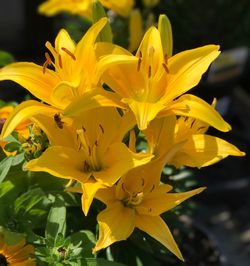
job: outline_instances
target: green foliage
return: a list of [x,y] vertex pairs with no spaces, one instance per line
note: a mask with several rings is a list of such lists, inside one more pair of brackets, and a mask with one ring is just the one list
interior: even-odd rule
[[14,62],[14,57],[9,53],[5,51],[0,50],[0,67],[2,67],[13,62]]

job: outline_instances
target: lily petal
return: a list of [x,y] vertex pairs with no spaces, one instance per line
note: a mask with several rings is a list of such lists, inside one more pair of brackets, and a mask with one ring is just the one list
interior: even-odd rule
[[230,155],[235,156],[243,156],[246,154],[240,151],[237,147],[222,139],[215,137],[207,135],[201,134],[192,135],[188,140],[183,146],[182,148],[171,161],[170,163],[178,167],[182,166],[199,167],[197,168],[208,166],[213,164],[225,158]]
[[153,156],[149,155],[141,154],[134,153],[127,148],[125,144],[121,143],[113,143],[109,148],[104,156],[103,162],[104,168],[102,171],[93,173],[94,177],[98,180],[104,184],[108,186],[112,186],[121,176],[125,174],[131,169],[141,165],[145,164],[150,161]]
[[89,180],[83,183],[82,184],[82,188],[83,192],[81,200],[82,204],[82,209],[85,215],[86,216],[87,216],[90,206],[94,198],[94,197],[98,190],[105,187],[102,182],[97,182],[94,178],[90,178]]
[[190,94],[186,94],[177,99],[167,106],[166,106],[165,110],[160,113],[159,116],[165,116],[173,113],[177,115],[192,117],[200,120],[212,126],[221,131],[226,132],[230,130],[231,126],[226,122],[223,119],[217,111],[210,105],[201,99],[195,96]]
[[166,93],[165,100],[173,99],[181,95],[198,84],[200,80],[203,73],[206,72],[209,66],[220,53],[219,46],[215,45],[208,45],[194,49],[181,52],[170,58],[168,64],[169,72],[168,88]]
[[97,252],[99,250],[107,247],[113,243],[117,241],[126,240],[130,236],[134,229],[135,223],[135,213],[133,209],[124,207],[124,205],[120,202],[116,202],[105,209],[105,210],[98,214],[97,218],[99,226],[99,237],[93,252]]
[[80,182],[80,183],[85,182],[89,178],[91,173],[85,173],[83,170],[83,162],[82,158],[74,149],[66,147],[60,146],[52,146],[47,149],[39,158],[30,161],[24,166],[28,170],[38,172],[42,171],[47,172],[55,176],[66,179],[74,179]]
[[145,232],[155,239],[159,241],[162,244],[174,254],[181,260],[184,261],[183,257],[171,233],[168,227],[161,217],[157,216],[136,215],[136,227]]
[[138,126],[140,130],[145,130],[147,127],[150,121],[151,121],[156,117],[159,112],[165,108],[164,105],[159,102],[159,103],[139,102],[132,99],[127,99],[129,98],[121,100],[123,101],[123,102],[128,104],[130,108],[133,112],[136,118]]
[[73,148],[74,146],[77,150],[77,142],[76,135],[72,134],[71,126],[72,122],[68,119],[70,118],[63,118],[62,120],[64,124],[62,129],[57,126],[54,120],[54,118],[50,115],[42,114],[38,114],[40,115],[35,115],[31,118],[32,122],[36,123],[44,132],[49,140],[50,144],[54,146],[64,146]]
[[22,103],[18,105],[10,115],[9,117],[4,124],[1,135],[3,139],[12,133],[13,130],[23,121],[37,114],[41,113],[50,115],[52,117],[57,111],[58,110],[54,108],[43,104],[33,100],[29,100]]
[[147,194],[144,199],[142,203],[138,206],[136,208],[139,214],[144,215],[157,216],[175,207],[187,199],[204,191],[205,187],[203,187],[186,192],[180,193],[166,193],[166,191],[170,188],[167,184],[165,192],[163,187],[162,186],[166,187],[164,186],[166,185],[160,185],[158,190],[158,188],[157,188],[152,192]]
[[110,187],[98,190],[95,196],[95,198],[101,201],[107,205],[112,203],[116,201],[116,197],[115,192],[116,188],[117,187],[113,186],[111,187]]
[[98,107],[111,107],[109,106],[125,109],[126,105],[121,102],[119,97],[115,94],[111,92],[109,92],[99,88],[90,92],[83,94],[85,95],[79,96],[65,109],[64,114],[67,116],[75,116],[88,110],[94,109]]
[[14,63],[7,66],[1,69],[0,70],[0,80],[11,80],[19,84],[29,91],[32,94],[36,97],[49,104],[53,105],[50,96],[52,92],[56,85],[60,82],[59,78],[54,71],[47,69],[44,74],[42,67],[33,63],[28,63],[22,62],[24,63]]

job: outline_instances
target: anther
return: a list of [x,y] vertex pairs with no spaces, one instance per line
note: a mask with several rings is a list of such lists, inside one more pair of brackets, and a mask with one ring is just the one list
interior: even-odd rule
[[188,119],[188,117],[185,117],[184,119],[185,123]]
[[100,123],[99,126],[103,134],[104,134],[104,129]]
[[164,60],[165,64],[168,64],[168,55],[166,53],[164,56]]
[[142,177],[142,187],[144,187],[145,181]]
[[203,126],[202,126],[197,129],[198,131],[206,128]]
[[151,192],[155,189],[155,185],[153,185],[151,190],[149,191]]
[[65,52],[74,60],[76,60],[76,59],[75,55],[66,48],[64,47],[60,48]]
[[149,212],[152,212],[152,208],[149,208]]
[[86,130],[84,126],[82,126],[82,130],[83,130],[85,134]]
[[162,65],[167,74],[169,74],[169,70],[166,64],[164,63],[162,63]]
[[91,148],[92,147],[88,146],[88,153],[90,157],[91,155]]
[[141,71],[140,70],[142,59],[142,53],[143,52],[139,51],[139,55],[137,67],[137,71]]
[[59,66],[62,70],[62,59],[60,53],[58,57],[59,61]]
[[98,144],[97,139],[94,144],[96,145],[94,146],[98,146]]
[[149,65],[148,70],[148,78],[152,77],[151,76],[151,65]]
[[193,119],[193,120],[190,127],[192,128],[195,122],[195,119]]

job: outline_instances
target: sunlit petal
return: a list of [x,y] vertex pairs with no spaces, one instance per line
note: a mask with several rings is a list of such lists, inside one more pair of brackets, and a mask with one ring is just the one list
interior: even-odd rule
[[99,226],[99,237],[93,252],[96,252],[101,249],[105,248],[113,243],[117,241],[126,240],[130,236],[134,229],[135,223],[135,213],[133,209],[128,208],[124,207],[121,202],[116,202],[100,213],[98,214],[97,218]]
[[184,260],[180,251],[168,227],[165,222],[160,218],[162,217],[156,216],[136,215],[136,227],[145,232],[157,240],[162,244],[180,259],[180,260],[184,261]]

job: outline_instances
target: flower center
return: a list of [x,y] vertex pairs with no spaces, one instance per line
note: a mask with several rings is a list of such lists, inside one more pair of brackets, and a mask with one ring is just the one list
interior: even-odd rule
[[[57,51],[52,45],[50,42],[46,42],[46,44],[45,45],[52,55],[54,59],[54,63],[50,56],[48,52],[45,52],[45,56],[46,60],[44,64],[43,65],[43,73],[45,73],[48,66],[51,65],[53,66],[56,72],[60,73],[64,66],[63,65],[61,51]],[[74,61],[76,61],[76,58],[74,54],[66,48],[65,47],[61,47],[61,50],[65,53]]]
[[104,133],[104,129],[102,125],[100,123],[99,125],[99,134],[98,134],[96,139],[94,139],[91,141],[88,135],[87,129],[86,129],[83,125],[81,129],[77,130],[77,137],[79,144],[79,152],[81,149],[84,153],[86,159],[83,164],[83,171],[87,173],[94,171],[96,172],[101,170],[102,166],[99,154],[100,149],[99,148],[100,142],[102,137]]
[[122,188],[126,194],[126,196],[122,201],[124,205],[124,206],[132,208],[135,206],[139,205],[143,200],[144,196],[143,188],[144,186],[144,179],[142,179],[141,190],[137,192],[132,192],[127,189],[124,183],[122,184]]
[[[145,83],[144,86],[135,92],[135,98],[142,101],[151,101],[153,97],[156,101],[160,97],[162,96],[160,95],[154,95],[155,93],[155,83],[159,82],[163,75],[169,74],[168,61],[168,57],[169,56],[165,55],[163,61],[160,65],[156,64],[154,59],[155,55],[155,50],[153,46],[152,46],[148,49],[148,53],[145,57],[140,50],[137,56],[138,58],[137,69],[138,73],[142,69],[145,79]],[[160,88],[157,91],[161,92]],[[161,70],[163,69],[164,71]]]
[[6,257],[2,254],[0,254],[0,266],[7,266],[8,264]]

